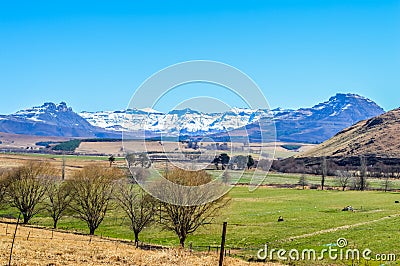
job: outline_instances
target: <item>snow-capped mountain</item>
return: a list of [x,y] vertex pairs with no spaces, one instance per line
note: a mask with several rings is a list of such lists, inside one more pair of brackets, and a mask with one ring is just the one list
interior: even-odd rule
[[347,121],[352,124],[361,120],[383,113],[385,111],[372,100],[356,94],[346,94],[338,93],[327,101],[318,104],[310,108],[301,108],[297,110],[287,110],[279,108],[274,110],[274,120],[288,120],[293,121],[297,120],[316,121],[324,121],[331,120],[330,117],[337,121],[343,122]]
[[325,140],[344,128],[364,119],[370,118],[383,113],[385,111],[370,99],[354,94],[337,94],[325,102],[316,105],[310,108],[303,108],[296,110],[278,108],[271,110],[255,110],[240,108],[235,108],[223,113],[202,113],[191,109],[175,110],[165,114],[151,109],[143,110],[136,109],[123,111],[85,112],[79,114],[93,125],[112,131],[132,131],[144,129],[148,131],[174,135],[179,134],[189,134],[198,135],[230,131],[244,127],[250,128],[253,123],[264,117],[273,117],[277,130],[278,140],[318,142]]
[[194,134],[216,132],[224,130],[230,130],[244,126],[258,120],[261,117],[271,112],[264,110],[255,110],[235,108],[225,113],[203,113],[188,108],[181,110],[173,110],[165,114],[154,110],[134,109],[129,109],[125,111],[82,112],[78,114],[94,126],[100,127],[112,131],[129,131],[144,130],[170,134],[175,135],[179,133],[183,133]]
[[19,111],[10,115],[0,115],[0,131],[8,133],[22,134],[44,136],[54,136],[77,137],[101,137],[109,135],[104,129],[93,126],[83,118],[71,110],[73,108],[68,107],[64,101],[59,104],[48,102],[42,105]]
[[282,141],[322,142],[330,138],[343,129],[359,121],[373,117],[384,113],[383,109],[370,99],[354,94],[346,94],[338,93],[327,101],[316,105],[310,108],[302,108],[298,110],[282,111],[275,113],[274,117],[278,139]]
[[310,108],[304,108],[293,110],[279,108],[272,110],[254,110],[242,108],[235,108],[223,113],[204,113],[189,109],[173,110],[167,113],[163,113],[150,108],[113,111],[81,112],[77,114],[63,102],[59,104],[47,103],[41,106],[19,111],[14,114],[0,116],[0,131],[11,133],[54,136],[91,137],[120,137],[122,132],[128,132],[134,136],[136,132],[150,132],[156,135],[161,133],[172,136],[181,135],[224,135],[226,131],[242,130],[246,128],[251,134],[257,134],[256,122],[267,117],[275,122],[278,140],[287,141],[321,142],[331,137],[341,130],[361,120],[370,118],[383,113],[385,111],[370,99],[354,94],[337,94],[327,101],[316,105]]

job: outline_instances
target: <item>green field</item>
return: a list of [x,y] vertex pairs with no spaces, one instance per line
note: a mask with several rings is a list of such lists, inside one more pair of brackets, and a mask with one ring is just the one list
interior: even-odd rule
[[[347,239],[349,248],[371,249],[374,255],[379,253],[394,254],[400,259],[400,235],[398,226],[400,222],[400,204],[394,204],[395,200],[400,200],[400,193],[373,191],[341,191],[333,190],[329,191],[273,188],[260,187],[255,192],[249,192],[246,186],[234,187],[230,192],[231,202],[213,223],[202,228],[188,238],[187,245],[191,242],[194,250],[207,251],[209,245],[214,253],[220,243],[221,231],[223,220],[228,222],[226,245],[231,254],[246,259],[255,258],[258,250],[268,243],[270,248],[289,250],[293,248],[300,250],[313,248],[318,252],[335,242],[339,238]],[[116,209],[108,213],[107,217],[96,232],[97,235],[127,239],[133,239],[133,235],[123,214],[120,210]],[[172,232],[164,231],[156,224],[145,229],[140,236],[142,242],[171,246],[178,246],[178,240]],[[59,228],[87,233],[86,225],[74,217],[64,217],[59,224]],[[51,227],[51,218],[41,215],[34,218],[31,223]],[[17,215],[16,211],[10,208],[0,211],[2,215]],[[355,212],[345,212],[340,210],[347,205],[353,206]],[[351,261],[342,262],[325,259],[323,263],[343,263],[351,265]],[[376,261],[362,263],[366,265],[382,265]],[[307,265],[316,263],[304,261],[295,264]],[[283,216],[285,222],[277,222],[278,216]]]
[[[260,176],[265,177],[261,185],[282,186],[288,185],[295,186],[299,184],[301,174],[287,174],[270,172],[268,174],[264,172],[259,172],[257,178],[260,179]],[[241,171],[231,171],[230,174],[233,180],[240,178],[238,184],[242,184],[244,185],[248,184],[253,177],[254,172],[250,171],[246,171],[242,173]],[[379,190],[383,188],[384,179],[374,178],[368,178],[367,181],[369,189],[374,190]],[[319,186],[321,182],[321,176],[315,175],[305,175],[306,182],[308,187]],[[337,177],[333,176],[327,176],[325,180],[325,186],[330,187],[334,189],[341,189]],[[400,189],[400,179],[390,179],[390,189]],[[352,185],[349,181],[347,189]],[[214,175],[221,174],[219,173],[214,173]]]

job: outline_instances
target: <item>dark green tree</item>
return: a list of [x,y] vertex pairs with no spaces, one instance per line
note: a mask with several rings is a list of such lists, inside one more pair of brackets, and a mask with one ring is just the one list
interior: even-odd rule
[[247,168],[249,169],[253,167],[255,163],[254,160],[251,155],[248,155],[247,162]]
[[112,154],[108,159],[110,164],[110,168],[112,165],[115,161],[115,158]]
[[366,159],[364,156],[360,156],[360,167],[359,190],[363,191],[366,189],[367,185],[367,180],[366,182],[367,176],[367,164]]
[[220,162],[220,157],[216,156],[215,157],[212,162],[216,167],[216,170],[219,170],[219,166],[218,166],[221,161]]
[[324,157],[322,158],[321,169],[322,174],[321,181],[321,190],[324,190],[325,180],[325,178],[327,174],[327,162],[326,157]]
[[221,166],[222,170],[225,170],[228,164],[229,164],[230,158],[228,154],[225,153],[223,153],[219,155],[220,159],[220,160],[222,167]]

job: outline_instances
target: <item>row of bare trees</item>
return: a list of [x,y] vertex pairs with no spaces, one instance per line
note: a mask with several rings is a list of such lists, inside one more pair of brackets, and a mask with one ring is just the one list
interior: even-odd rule
[[400,159],[392,158],[380,158],[364,156],[341,157],[319,157],[297,158],[293,158],[293,157],[281,160],[274,160],[271,169],[279,172],[288,173],[313,174],[314,175],[323,175],[325,170],[325,176],[335,176],[337,170],[344,171],[350,171],[357,174],[364,173],[365,177],[378,178],[383,178],[389,175],[392,179],[400,178]]
[[[348,187],[352,190],[365,190],[369,188],[369,183],[366,175],[359,174],[354,172],[343,170],[337,170],[335,177],[337,186],[339,186],[344,192]],[[393,183],[391,179],[390,175],[386,175],[382,178],[381,189],[386,192],[392,189]],[[303,189],[305,189],[305,186],[309,185],[306,175],[302,174],[299,178],[298,185],[302,186]],[[316,187],[318,186],[314,184],[311,185]],[[324,178],[322,175],[322,179]],[[321,187],[322,190],[322,184]]]
[[[342,159],[322,157],[318,158],[290,158],[283,160],[274,161],[272,168],[277,171],[287,173],[301,173],[298,184],[303,186],[307,185],[305,178],[305,174],[321,175],[319,187],[324,190],[326,186],[326,176],[334,176],[337,180],[337,184],[344,190],[347,188],[363,191],[369,188],[368,178],[372,177],[382,179],[382,190],[386,191],[390,190],[393,184],[392,179],[400,178],[400,162],[396,159],[390,160],[388,159],[384,162],[378,162],[373,158],[368,159],[363,155],[356,157],[351,157]],[[313,186],[317,186],[315,183]]]
[[[136,245],[138,245],[140,232],[146,227],[157,222],[165,229],[172,231],[178,236],[180,243],[183,247],[187,236],[195,231],[201,226],[210,222],[217,214],[220,209],[228,203],[226,196],[207,203],[194,206],[183,206],[162,202],[153,197],[140,188],[133,179],[124,171],[115,167],[90,166],[76,171],[71,179],[63,180],[58,175],[57,171],[47,163],[39,162],[29,162],[28,164],[0,173],[0,204],[8,205],[17,209],[23,215],[23,223],[27,224],[38,212],[47,213],[53,220],[53,227],[56,228],[59,221],[66,213],[71,214],[86,223],[92,236],[103,221],[110,209],[119,209],[123,211],[128,219],[135,238]],[[175,170],[168,172],[168,180],[186,186],[196,186],[210,182],[213,178],[204,171],[194,171]],[[175,191],[168,192],[168,186],[161,189],[167,193],[175,193]],[[143,171],[136,171],[141,175]]]

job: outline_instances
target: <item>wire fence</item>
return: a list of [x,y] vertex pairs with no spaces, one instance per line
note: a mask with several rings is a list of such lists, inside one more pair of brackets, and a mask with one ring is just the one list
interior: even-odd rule
[[[0,221],[4,228],[0,232],[0,240],[11,242],[14,238],[17,244],[20,241],[33,241],[37,239],[49,241],[61,241],[65,243],[85,243],[89,245],[93,243],[108,243],[113,242],[117,245],[122,243],[134,246],[135,244],[132,239],[127,239],[113,238],[101,235],[91,235],[70,231],[58,230],[35,226],[23,226],[24,232],[22,233],[19,231],[14,235],[16,224],[14,221],[10,222]],[[224,251],[224,256],[231,256],[240,257],[247,260],[256,257],[258,251],[263,247],[259,245],[242,246],[228,242],[225,246]],[[207,254],[219,254],[221,250],[221,246],[217,243],[203,244],[197,244],[189,241],[186,246],[187,249],[193,252],[201,252]],[[228,223],[228,236],[230,231],[236,230],[236,228],[251,227],[265,228],[265,224],[259,223],[248,224],[240,223]],[[149,250],[169,249],[170,247],[143,242],[139,242],[139,248]],[[286,239],[270,239],[267,244],[287,242],[291,240],[290,236]],[[385,231],[388,232],[393,231],[393,233],[399,232],[393,228],[386,228]],[[126,219],[118,219],[117,223],[123,225]],[[304,228],[301,226],[291,226],[288,230],[298,228],[296,229]],[[220,226],[223,224],[214,222],[209,224],[216,226]],[[352,228],[352,230],[358,230],[358,228]],[[400,215],[393,215],[393,217],[397,217]]]
[[[18,227],[18,230],[14,232],[17,225],[15,222],[8,222],[0,221],[0,222],[4,227],[0,232],[0,237],[1,241],[10,243],[15,240],[17,244],[23,241],[28,241],[43,240],[51,243],[51,241],[60,241],[68,245],[75,243],[90,245],[101,243],[115,243],[115,245],[122,243],[135,246],[134,240],[116,238],[100,235],[90,235],[72,231],[67,231],[36,226],[28,225]],[[257,252],[260,248],[259,246],[245,247],[239,247],[234,245],[226,244],[224,250],[224,256],[244,257],[243,254],[257,254]],[[185,248],[191,252],[200,252],[204,254],[219,254],[221,250],[221,244],[210,244],[196,245],[191,242],[188,242]],[[156,245],[151,243],[139,242],[138,248],[146,250],[152,250],[169,249],[172,248],[168,246]],[[264,226],[261,224],[243,224],[233,223],[228,225],[233,231],[232,227],[259,226]],[[210,224],[221,226],[221,223],[212,223]]]

